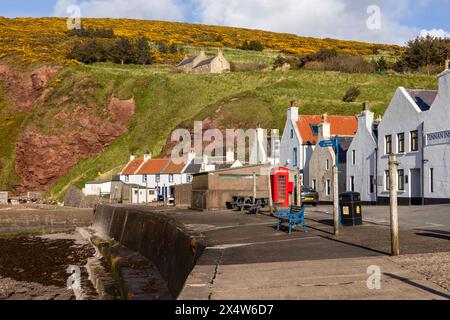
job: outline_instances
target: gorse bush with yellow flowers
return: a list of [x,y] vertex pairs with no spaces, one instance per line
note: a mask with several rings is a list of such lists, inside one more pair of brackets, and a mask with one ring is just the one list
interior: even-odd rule
[[[308,38],[294,35],[238,28],[181,23],[122,19],[81,19],[83,32],[97,34],[102,33],[107,36],[121,37],[134,40],[140,37],[145,37],[155,44],[163,42],[169,45],[204,47],[218,47],[241,48],[250,43],[258,44],[257,48],[276,50],[282,53],[303,56],[315,53],[322,49],[334,49],[339,52],[355,55],[371,55],[379,51],[389,51],[398,56],[403,51],[403,47],[340,40]],[[12,19],[0,17],[0,58],[18,64],[26,64],[42,62],[49,62],[64,63],[69,60],[68,55],[78,38],[83,35],[76,31],[69,32],[66,19],[60,18],[18,18]],[[170,50],[166,53],[157,53],[156,62],[173,62],[179,59],[180,53],[173,54]]]

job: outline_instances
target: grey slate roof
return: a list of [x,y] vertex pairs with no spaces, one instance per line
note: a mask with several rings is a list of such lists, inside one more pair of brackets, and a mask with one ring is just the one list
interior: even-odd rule
[[216,170],[231,169],[234,163],[231,163],[227,164],[222,164],[216,165]]
[[197,65],[196,68],[199,67],[210,64],[215,58],[216,57],[214,57],[204,60]]
[[200,164],[195,164],[193,160],[186,168],[184,172],[184,173],[189,174],[195,174],[200,172],[201,170],[202,165]]
[[186,59],[181,62],[180,62],[179,66],[183,66],[193,62],[197,56],[193,56],[186,58]]
[[423,111],[428,111],[431,107],[438,93],[437,91],[431,90],[407,90],[408,93],[411,97],[416,103],[419,108]]
[[353,137],[339,137],[339,162],[342,163],[346,163],[347,159],[347,152],[353,140]]

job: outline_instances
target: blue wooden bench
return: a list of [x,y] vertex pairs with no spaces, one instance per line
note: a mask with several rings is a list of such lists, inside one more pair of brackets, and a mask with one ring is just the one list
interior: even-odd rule
[[289,233],[290,234],[297,229],[297,226],[301,226],[306,234],[308,232],[307,227],[305,223],[305,210],[306,206],[301,207],[293,205],[285,210],[277,210],[275,217],[277,220],[277,230],[279,231],[284,223],[288,223]]

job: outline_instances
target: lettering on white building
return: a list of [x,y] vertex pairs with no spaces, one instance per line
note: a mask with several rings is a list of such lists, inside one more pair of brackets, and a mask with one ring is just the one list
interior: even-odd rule
[[426,145],[429,146],[445,144],[450,144],[450,130],[446,131],[445,131],[427,134],[426,137]]

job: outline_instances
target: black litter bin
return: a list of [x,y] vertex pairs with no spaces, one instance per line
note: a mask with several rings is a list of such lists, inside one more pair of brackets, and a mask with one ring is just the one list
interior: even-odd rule
[[345,226],[355,226],[363,224],[362,215],[362,209],[361,198],[360,193],[352,192],[349,192],[340,194],[341,223]]

